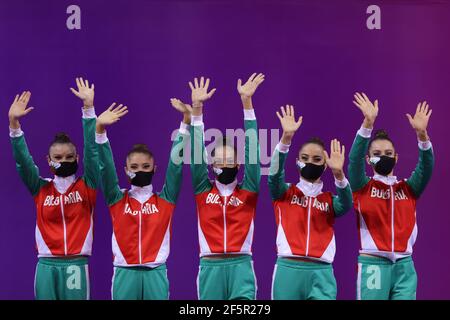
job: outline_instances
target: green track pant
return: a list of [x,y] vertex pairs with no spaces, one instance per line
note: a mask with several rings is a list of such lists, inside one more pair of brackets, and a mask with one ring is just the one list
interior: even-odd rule
[[408,257],[398,260],[394,263],[387,259],[381,257],[363,256],[358,256],[357,300],[416,300],[417,276],[412,258]]
[[90,296],[88,264],[88,259],[85,257],[73,258],[75,259],[53,258],[39,258],[35,275],[35,298],[38,300],[88,300]]

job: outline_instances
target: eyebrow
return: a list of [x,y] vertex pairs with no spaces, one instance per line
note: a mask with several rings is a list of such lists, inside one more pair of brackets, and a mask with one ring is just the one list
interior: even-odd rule
[[[322,158],[322,156],[320,155],[311,155],[312,156],[310,157]],[[301,156],[305,156],[309,157],[310,155],[306,154],[307,153],[302,153]]]
[[[373,153],[378,152],[383,152],[381,150],[375,149],[377,150],[372,150]],[[393,152],[395,151],[392,149],[387,149],[384,151],[388,152],[390,151]]]
[[[57,156],[61,157],[64,155],[62,154],[53,154],[54,157],[58,157]],[[69,153],[71,154],[67,154],[67,156],[75,156],[75,153]]]

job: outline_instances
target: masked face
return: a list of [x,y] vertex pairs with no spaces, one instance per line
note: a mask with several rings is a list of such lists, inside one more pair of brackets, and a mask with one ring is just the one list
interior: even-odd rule
[[236,178],[239,168],[235,154],[234,149],[229,146],[220,146],[215,149],[213,160],[213,170],[215,174],[218,181],[223,184],[229,184],[233,182]]
[[369,161],[373,167],[376,173],[377,173],[384,176],[388,176],[393,170],[396,161],[394,157],[390,157],[384,155],[379,157],[373,156],[375,157],[370,157]]
[[154,164],[154,159],[146,154],[140,153],[134,153],[129,155],[127,159],[127,166],[125,167],[125,171],[128,177],[131,184],[135,186],[142,187],[152,184],[152,180],[156,167]]
[[233,182],[236,178],[238,171],[238,166],[230,168],[228,167],[219,168],[213,167],[213,170],[215,174],[218,181],[223,184],[229,184]]
[[297,167],[299,168],[301,177],[306,180],[310,182],[314,182],[318,180],[321,176],[326,168],[325,161],[323,153],[323,148],[319,145],[314,143],[310,143],[303,146],[299,154],[299,159],[297,159]]
[[301,177],[308,181],[313,182],[319,179],[323,173],[325,169],[325,165],[318,165],[310,163],[304,163],[300,161],[297,161],[297,166],[300,170]]
[[129,178],[131,184],[135,186],[142,187],[149,185],[152,183],[152,179],[154,172],[143,172],[145,171],[132,172],[128,171],[127,174]]
[[387,140],[376,140],[372,142],[371,147],[369,151],[368,163],[372,166],[375,172],[380,175],[385,176],[392,174],[394,168],[398,158],[396,154],[393,146],[391,142]]
[[67,177],[72,175],[76,173],[78,168],[78,156],[74,145],[69,143],[59,143],[51,146],[47,158],[50,167],[52,172],[57,176],[62,177]]

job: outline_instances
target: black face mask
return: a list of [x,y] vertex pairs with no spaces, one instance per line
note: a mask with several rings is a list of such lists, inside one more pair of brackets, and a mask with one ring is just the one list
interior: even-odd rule
[[147,172],[140,171],[132,173],[130,171],[129,175],[131,182],[132,185],[139,187],[143,187],[151,184],[154,171],[148,172]]
[[321,176],[325,169],[325,165],[318,165],[311,163],[304,163],[303,162],[304,166],[300,165],[301,162],[298,162],[297,164],[300,170],[301,177],[302,177],[306,180],[310,181],[314,181],[321,177]]
[[222,168],[214,168],[214,171],[217,177],[217,180],[221,183],[226,185],[232,183],[235,179],[237,175],[238,171],[238,166],[230,168],[226,167]]
[[[395,158],[384,155],[383,156],[377,157],[372,157],[371,156],[370,161],[373,167],[376,172],[377,173],[381,175],[386,176],[392,171],[395,165]],[[378,162],[373,161],[377,158],[379,158]]]
[[77,161],[74,161],[70,162],[52,162],[51,165],[53,167],[55,175],[61,177],[67,177],[72,175],[76,173],[78,169],[78,163]]

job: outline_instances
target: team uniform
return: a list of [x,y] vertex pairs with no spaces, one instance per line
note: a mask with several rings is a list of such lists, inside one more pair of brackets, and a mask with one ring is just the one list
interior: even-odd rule
[[329,192],[322,192],[323,183],[311,183],[301,178],[296,185],[286,183],[284,167],[290,146],[280,142],[275,149],[272,159],[268,179],[269,189],[271,194],[277,227],[277,262],[274,269],[272,284],[272,299],[279,300],[311,300],[336,299],[337,288],[332,266],[336,248],[333,226],[335,218],[343,215],[352,207],[352,194],[348,180],[335,180],[337,191],[337,197]]
[[93,213],[96,201],[96,191],[99,171],[98,164],[98,155],[95,143],[95,134],[96,118],[94,108],[83,109],[84,158],[83,156],[84,176],[76,178],[74,174],[65,178],[56,176],[52,179],[44,179],[39,176],[39,171],[30,155],[22,129],[10,129],[10,135],[17,171],[33,197],[36,206],[37,218],[35,233],[36,245],[39,259],[36,270],[35,279],[35,299],[55,299],[59,300],[74,299],[89,299],[89,285],[88,258],[91,254],[93,237]]
[[[217,180],[213,182],[209,180],[204,143],[204,128],[202,116],[193,116],[191,126],[192,145],[191,152],[191,169],[197,209],[199,242],[200,246],[200,263],[197,281],[198,299],[206,300],[256,299],[257,287],[252,258],[252,245],[254,225],[254,220],[260,180],[259,147],[257,136],[257,124],[255,115],[253,110],[244,110],[245,120],[245,169],[243,182],[239,185],[236,179],[230,184],[222,184]],[[233,258],[213,259],[207,257],[224,254],[237,256]],[[201,159],[197,159],[199,154]]]
[[182,178],[182,162],[184,142],[189,138],[189,128],[183,122],[173,143],[164,185],[162,191],[158,194],[153,193],[152,184],[142,187],[132,185],[131,190],[121,190],[118,185],[118,180],[110,144],[105,134],[96,134],[96,140],[99,152],[103,191],[109,208],[113,227],[112,244],[114,272],[111,292],[113,300],[165,300],[169,298],[169,285],[167,275],[166,262],[170,249],[171,225],[172,216],[181,186]]
[[361,247],[358,261],[357,300],[376,300],[416,299],[417,277],[412,258],[413,246],[417,236],[416,211],[416,202],[424,190],[431,177],[434,165],[434,157],[431,142],[419,142],[419,162],[409,179],[398,181],[395,176],[382,176],[377,174],[371,178],[367,177],[365,173],[365,157],[367,153],[372,129],[361,128],[356,136],[349,155],[349,180],[353,190],[354,206],[357,216],[357,223]]

